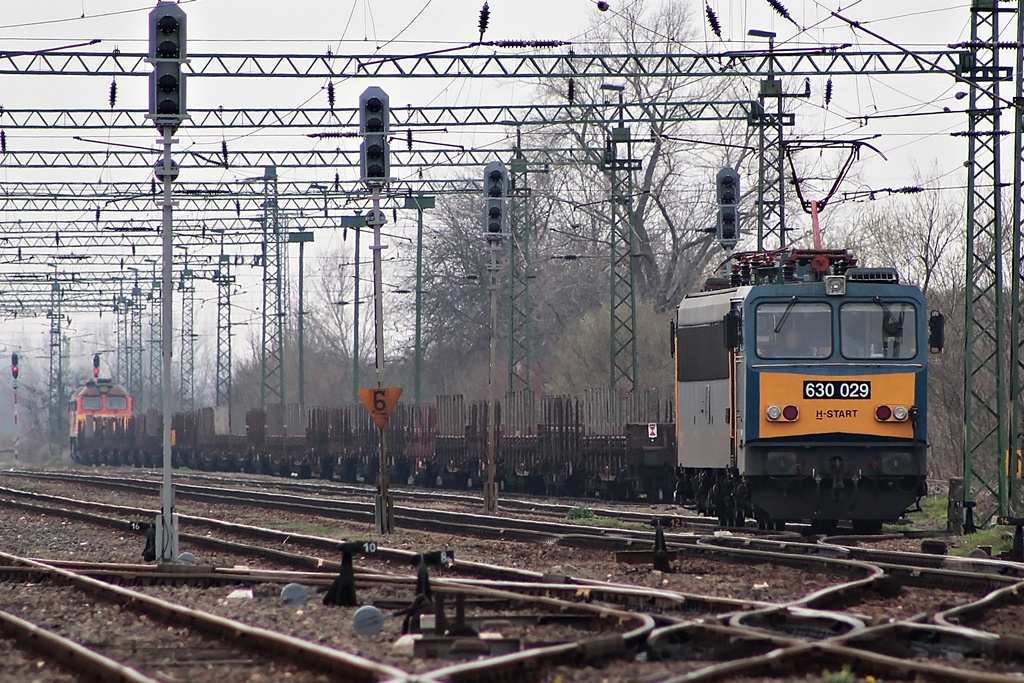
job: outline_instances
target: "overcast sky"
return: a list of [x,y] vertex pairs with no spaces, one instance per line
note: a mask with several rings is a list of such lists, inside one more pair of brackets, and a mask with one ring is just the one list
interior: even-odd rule
[[[189,53],[324,54],[405,54],[462,45],[479,39],[478,20],[483,0],[189,0],[179,3],[188,16]],[[805,135],[867,137],[888,157],[888,162],[869,154],[857,168],[874,188],[910,185],[913,166],[937,167],[935,182],[962,184],[967,143],[948,134],[967,128],[964,115],[932,115],[946,107],[961,112],[967,102],[953,96],[964,88],[945,77],[837,77],[832,107],[791,100]],[[703,40],[677,45],[681,53],[763,48],[765,40],[747,38],[746,31],[753,28],[777,32],[778,48],[851,44],[853,49],[878,49],[880,42],[830,15],[833,10],[909,50],[942,50],[969,37],[969,0],[783,0],[793,22],[776,14],[765,0],[708,0],[723,28],[722,42],[712,34],[704,17],[704,1],[670,0],[693,14]],[[51,49],[99,39],[100,44],[76,49],[91,52],[146,52],[147,16],[155,3],[138,0],[0,0],[0,45],[4,51]],[[532,39],[564,40],[582,46],[592,39],[594,26],[611,18],[631,1],[610,0],[610,11],[601,13],[593,0],[489,0],[490,24],[483,40]],[[258,80],[196,79],[189,82],[188,101],[191,108],[254,106],[297,107],[326,105],[325,84],[316,79],[276,79],[263,87]],[[528,82],[449,78],[381,80],[393,103],[465,105],[530,102],[533,88]],[[11,109],[107,107],[108,78],[67,78],[0,75],[0,105]],[[125,180],[126,176],[110,169],[22,171],[3,167],[3,181],[42,179],[55,182],[66,179]],[[75,149],[65,132],[22,132],[6,129],[7,145],[27,149]],[[234,146],[308,148],[311,142],[264,130],[256,140],[223,135]],[[145,78],[120,80],[118,107],[145,108]],[[42,340],[46,333],[21,323],[0,325],[0,348],[15,346],[23,334]],[[152,145],[156,131],[113,131],[102,137],[108,141]],[[219,150],[221,133],[204,140],[184,125],[178,134],[182,145]],[[359,78],[351,84],[338,83],[338,100],[354,107],[357,94],[371,82]],[[257,169],[230,169],[202,179],[231,181],[259,174]],[[445,141],[480,146],[484,133],[456,131]],[[858,116],[913,113],[924,116],[874,121],[863,127]],[[326,172],[282,172],[282,178],[328,180]],[[215,307],[207,302],[197,307],[209,327]],[[311,255],[337,244],[334,236],[318,241]],[[74,354],[83,368],[91,352],[85,344]],[[1015,28],[1008,13],[1004,40],[1014,40]],[[467,48],[467,54],[489,54],[490,47]],[[820,93],[825,79],[814,79],[813,88]],[[750,79],[751,96],[756,96],[756,80]]]

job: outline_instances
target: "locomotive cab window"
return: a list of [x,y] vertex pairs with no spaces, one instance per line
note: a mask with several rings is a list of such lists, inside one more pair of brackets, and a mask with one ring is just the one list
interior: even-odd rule
[[103,410],[103,396],[83,396],[81,400],[82,410],[85,411],[99,411]]
[[841,352],[846,359],[911,359],[917,356],[917,314],[914,305],[908,302],[886,301],[876,297],[874,301],[846,303],[840,307]]
[[788,302],[758,304],[756,311],[756,348],[758,357],[765,359],[817,359],[830,357],[832,353],[832,309],[827,303],[798,302],[795,298]]
[[106,405],[107,409],[112,411],[125,410],[127,409],[127,399],[122,396],[108,396],[106,398]]

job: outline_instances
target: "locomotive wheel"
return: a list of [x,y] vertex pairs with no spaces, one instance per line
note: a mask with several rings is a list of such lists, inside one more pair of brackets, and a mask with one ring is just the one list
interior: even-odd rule
[[766,515],[759,514],[756,516],[757,526],[758,529],[768,531],[786,531],[786,522],[774,520]]
[[719,522],[719,526],[730,528],[741,527],[745,519],[733,512],[728,512],[726,513],[719,513],[718,518]]

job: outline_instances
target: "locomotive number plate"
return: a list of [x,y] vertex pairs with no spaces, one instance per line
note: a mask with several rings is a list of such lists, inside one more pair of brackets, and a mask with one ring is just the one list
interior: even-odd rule
[[871,381],[832,381],[804,380],[803,385],[803,398],[808,399],[871,399]]

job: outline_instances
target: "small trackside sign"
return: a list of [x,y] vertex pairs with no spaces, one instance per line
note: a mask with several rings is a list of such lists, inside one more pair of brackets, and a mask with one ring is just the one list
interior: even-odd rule
[[402,393],[402,388],[397,387],[389,388],[373,388],[359,389],[358,394],[360,399],[379,429],[384,430],[391,413]]
[[657,423],[648,423],[648,438],[652,440],[657,439],[658,435],[658,427]]

